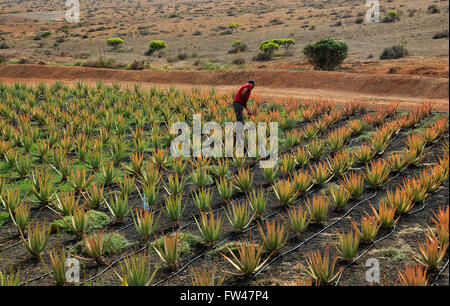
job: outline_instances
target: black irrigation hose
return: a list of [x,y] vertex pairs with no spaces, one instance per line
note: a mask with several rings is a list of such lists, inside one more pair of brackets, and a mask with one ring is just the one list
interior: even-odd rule
[[442,267],[433,281],[430,286],[434,286],[438,280],[441,275],[449,264],[449,260],[447,258],[447,260],[443,267]]
[[[353,264],[376,245],[376,244],[392,235],[395,231],[396,229],[396,225],[394,225],[393,229],[387,234],[384,236],[376,240],[365,250],[358,256],[346,265],[340,273],[334,285],[334,286],[338,286],[338,285],[345,270]],[[402,215],[399,220],[411,215],[415,214],[421,211],[425,208],[425,202],[423,202],[422,207],[412,212]]]
[[[155,283],[154,286],[156,286],[169,280],[178,275],[183,271],[190,265],[197,260],[203,257],[206,253],[206,252],[203,253],[197,256],[192,259],[181,268],[166,278]],[[320,188],[316,188],[316,189],[310,191],[299,199],[298,199],[293,203],[298,203],[300,200],[305,198],[309,195],[319,190],[320,190]],[[277,214],[284,209],[282,207],[274,212],[262,219],[262,221],[267,219]],[[213,249],[215,249],[222,244],[227,241],[228,241],[228,238],[226,238],[220,242],[213,247]],[[245,233],[251,230],[256,227],[259,223],[258,222],[241,233]],[[345,146],[350,146],[354,139],[350,139],[352,140]],[[215,210],[217,211],[223,209],[223,206],[222,208]],[[266,188],[265,189],[271,188],[270,187],[270,186]],[[193,223],[192,221],[191,224]]]
[[2,253],[2,252],[7,250],[11,248],[21,244],[22,242],[22,240],[20,240],[16,241],[16,242],[9,245],[7,245],[1,249],[0,248],[0,253]]
[[357,257],[345,266],[344,267],[342,271],[340,273],[334,285],[334,286],[338,286],[338,284],[345,270],[353,264],[366,253],[374,247],[376,243],[377,243],[387,238],[392,234],[395,232],[396,226],[397,225],[394,225],[392,230],[389,233],[382,237],[376,240],[365,250]]
[[[192,259],[181,268],[166,278],[162,280],[161,280],[154,284],[156,286],[160,284],[169,280],[177,275],[178,275],[183,271],[191,264],[202,257],[207,253],[205,252],[201,254]],[[262,220],[264,220],[275,215],[279,213],[282,209],[280,209],[275,212],[267,216]],[[213,247],[213,249],[215,249],[220,245],[229,240],[226,238],[220,242]],[[302,196],[302,198],[303,198],[320,189],[316,189],[307,193],[306,195]],[[245,230],[244,233],[254,228],[258,224],[256,224],[251,227],[250,228]],[[398,174],[389,180],[387,181],[389,182],[398,176],[401,173],[398,173]],[[354,139],[352,139],[346,146],[350,146]],[[344,217],[353,210],[356,206],[349,211],[344,215]],[[394,138],[393,137],[390,141],[394,139],[400,133],[397,133]],[[298,199],[293,203],[297,203],[302,199]],[[370,200],[372,197],[371,197],[365,200]],[[374,196],[373,197],[376,196],[377,191]],[[360,202],[358,205],[361,204]],[[271,187],[266,188],[267,189]]]
[[[82,283],[83,284],[96,278],[108,270],[114,265],[128,256],[128,254],[127,254],[116,260],[112,263],[111,263],[103,270],[99,273],[87,280]],[[177,275],[183,271],[185,269],[193,262],[204,256],[206,252],[197,256],[196,258],[192,259],[186,264],[181,268],[183,269],[178,271],[167,279],[166,280],[162,280],[157,283],[159,283],[163,282]],[[135,252],[136,253],[138,253],[144,250],[150,246],[145,246]],[[226,241],[228,240],[226,239],[222,241],[213,248],[215,248]],[[46,276],[49,275],[48,272],[47,274],[40,277],[35,278],[34,280],[36,280]],[[352,211],[352,210],[357,207],[353,207],[352,209],[347,212],[344,216],[345,216]],[[349,120],[349,119],[354,116],[349,116],[349,117],[342,119],[345,120]],[[354,139],[352,139],[347,146],[351,145]],[[126,226],[126,228],[130,227],[132,225],[131,224]],[[223,207],[220,208],[215,211],[217,211],[223,209]],[[233,202],[237,201],[239,199],[234,199]],[[372,198],[372,197],[365,199],[368,200]],[[191,224],[195,221],[191,221],[190,224]],[[330,125],[332,126],[336,124],[337,123]],[[186,224],[183,228],[187,226]],[[240,198],[242,199],[244,196]],[[267,189],[271,187],[266,188]],[[180,230],[179,228],[178,231]]]
[[255,277],[264,271],[272,264],[283,257],[295,251],[308,242],[339,222],[341,221],[347,216],[356,208],[363,203],[370,200],[375,197],[378,193],[378,191],[374,191],[376,192],[371,196],[363,200],[362,200],[356,204],[351,208],[343,215],[338,219],[328,225],[319,231],[312,235],[302,242],[289,250],[282,253],[277,256],[269,262],[256,273],[255,273],[253,277]]
[[[164,282],[169,280],[179,274],[183,271],[194,262],[199,259],[206,255],[207,252],[203,252],[205,253],[200,254],[192,259],[181,268],[171,275],[165,279],[161,280],[154,284],[154,286],[158,285]],[[123,256],[111,263],[103,270],[82,283],[83,284],[87,282],[97,278],[108,270],[114,265],[128,256],[128,254]],[[192,224],[196,221],[191,221],[176,230],[175,232],[178,232],[191,224]],[[217,248],[219,246],[229,240],[226,238],[220,242],[215,245],[213,249]],[[231,203],[244,199],[247,196],[243,195],[243,196],[237,198],[230,202]],[[150,246],[145,246],[135,252],[138,253],[144,250]],[[221,207],[213,211],[219,211],[224,209],[224,207]],[[270,186],[266,188],[267,190]]]

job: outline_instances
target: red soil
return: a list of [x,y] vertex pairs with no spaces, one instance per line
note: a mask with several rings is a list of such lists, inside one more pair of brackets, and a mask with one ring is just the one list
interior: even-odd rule
[[339,103],[343,103],[354,100],[366,101],[371,105],[389,103],[395,101],[400,102],[400,108],[407,109],[424,102],[434,102],[436,111],[449,111],[449,84],[447,78],[432,78],[421,76],[374,74],[364,74],[340,72],[262,70],[246,71],[159,71],[152,70],[133,71],[79,67],[32,65],[2,65],[0,69],[0,80],[9,83],[17,81],[33,84],[39,82],[49,83],[56,81],[60,81],[70,84],[80,80],[89,83],[99,81],[106,83],[118,82],[125,84],[141,83],[144,88],[155,85],[165,87],[169,85],[185,88],[196,86],[202,88],[215,87],[218,92],[235,91],[237,86],[250,79],[254,79],[257,85],[254,94],[264,97],[280,98],[313,99],[318,98],[334,100]]

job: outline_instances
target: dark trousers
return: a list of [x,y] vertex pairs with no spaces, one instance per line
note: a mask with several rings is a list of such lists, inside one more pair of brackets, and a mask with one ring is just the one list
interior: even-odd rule
[[243,124],[245,124],[244,120],[243,111],[244,108],[242,104],[238,102],[234,101],[233,103],[233,107],[236,114],[236,120],[242,123]]

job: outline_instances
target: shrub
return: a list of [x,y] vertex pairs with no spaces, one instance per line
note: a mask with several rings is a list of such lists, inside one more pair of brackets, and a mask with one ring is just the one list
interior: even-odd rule
[[430,5],[429,7],[428,5],[427,11],[429,14],[433,14],[440,13],[440,12],[439,8],[435,5]]
[[186,60],[188,57],[189,56],[185,53],[181,53],[183,54],[178,54],[177,57],[178,60]]
[[271,41],[263,41],[259,47],[259,48],[262,52],[255,57],[255,60],[270,60],[273,58],[275,51],[276,51],[280,49],[280,46],[277,44]]
[[118,37],[112,37],[114,38],[109,38],[106,40],[106,44],[109,46],[114,47],[112,48],[116,49],[125,42],[124,41],[124,40]]
[[325,38],[327,39],[322,39],[315,43],[306,45],[303,51],[309,62],[313,65],[316,70],[321,70],[332,71],[344,61],[347,56],[348,50],[348,45],[342,42],[338,42],[331,38]]
[[146,52],[145,55],[151,56],[155,52],[166,48],[167,46],[166,42],[162,40],[152,40],[149,44],[149,48]]
[[232,44],[232,48],[229,52],[229,53],[233,53],[244,52],[246,50],[247,46],[242,40],[235,40]]
[[136,60],[134,60],[134,61],[128,64],[127,63],[126,70],[142,70],[144,69],[146,65],[145,61],[141,60],[142,61]]
[[1,42],[0,45],[0,49],[8,49],[11,47],[5,42]]
[[233,60],[232,63],[233,64],[239,66],[244,65],[245,63],[245,59],[243,58],[237,58]]
[[382,22],[385,23],[394,22],[398,20],[399,20],[399,16],[398,12],[394,11],[389,11],[383,19]]
[[232,23],[227,26],[231,31],[234,31],[241,27],[241,24],[238,22],[234,22],[236,23]]
[[98,59],[90,60],[87,61],[82,64],[83,67],[102,68],[118,68],[118,66],[116,63],[115,59],[110,58],[106,58],[102,56],[101,55]]
[[384,49],[383,53],[381,54],[380,59],[384,60],[385,59],[396,59],[404,57],[408,55],[409,54],[407,49],[404,46],[400,45],[395,45],[397,46],[392,46],[394,47]]
[[449,32],[448,30],[444,30],[443,32],[436,33],[433,37],[433,39],[438,39],[449,38]]
[[274,43],[287,49],[293,45],[295,45],[295,40],[293,39],[273,39],[268,42],[270,42]]

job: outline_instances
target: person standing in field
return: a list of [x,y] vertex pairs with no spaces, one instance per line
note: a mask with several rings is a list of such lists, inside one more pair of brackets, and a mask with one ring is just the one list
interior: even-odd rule
[[233,107],[235,111],[236,115],[236,119],[244,125],[245,124],[244,120],[243,111],[244,108],[246,110],[248,115],[250,116],[251,114],[247,107],[247,103],[249,99],[251,92],[255,86],[255,81],[251,80],[245,84],[241,86],[237,92],[233,101]]

